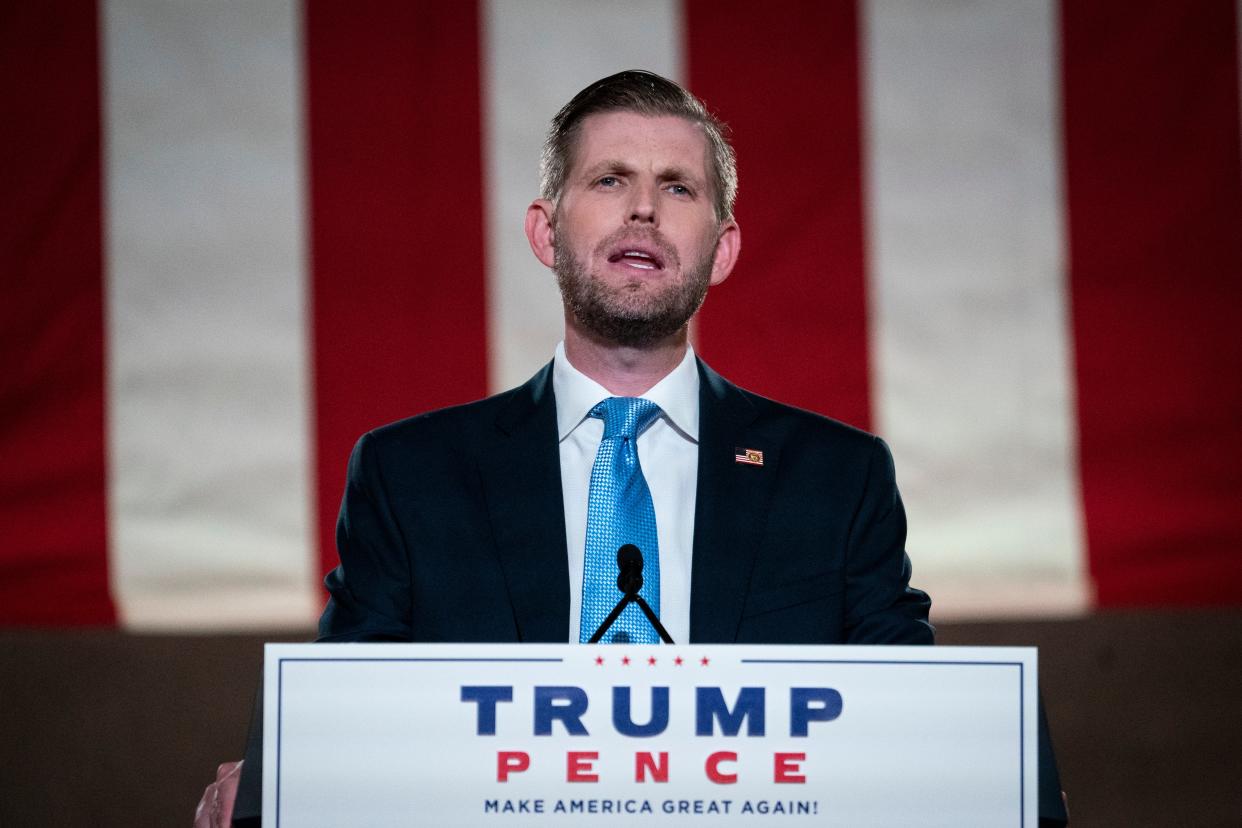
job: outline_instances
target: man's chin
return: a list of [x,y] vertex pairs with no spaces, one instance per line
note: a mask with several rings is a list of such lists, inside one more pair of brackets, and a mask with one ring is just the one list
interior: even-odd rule
[[[707,280],[693,271],[684,275],[684,279],[671,284],[660,284],[647,279],[630,279],[622,285],[610,284],[598,274],[588,275],[584,269],[571,260],[561,259],[555,269],[562,295],[570,314],[584,332],[602,343],[631,348],[649,348],[660,345],[684,330],[706,295]],[[705,265],[701,273],[709,273],[709,265]]]
[[625,315],[575,314],[578,322],[592,337],[606,343],[622,347],[641,349],[654,347],[685,330],[688,319],[636,317]]

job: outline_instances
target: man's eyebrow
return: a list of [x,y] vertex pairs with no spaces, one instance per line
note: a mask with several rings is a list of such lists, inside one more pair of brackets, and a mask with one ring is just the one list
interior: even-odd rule
[[619,160],[607,159],[599,162],[583,170],[584,177],[593,178],[606,172],[611,172],[628,173],[632,172],[632,167],[625,162]]
[[699,176],[687,168],[679,166],[671,166],[663,169],[658,177],[663,181],[674,180],[685,181],[697,185],[702,185],[703,181]]

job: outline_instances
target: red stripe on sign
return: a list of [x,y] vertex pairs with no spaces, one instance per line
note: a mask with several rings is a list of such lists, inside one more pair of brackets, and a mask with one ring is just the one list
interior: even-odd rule
[[1114,1],[1062,4],[1066,155],[1074,335],[1076,339],[1083,498],[1091,569],[1102,606],[1153,604],[1238,604],[1242,569],[1242,345],[1236,318],[1242,301],[1242,176],[1240,167],[1238,62],[1233,0],[1190,3],[1137,4]]
[[766,4],[759,14],[753,2],[688,0],[685,7],[690,88],[732,127],[739,160],[740,192],[737,214],[743,233],[742,257],[731,279],[712,291],[700,317],[699,346],[703,356],[727,377],[758,392],[868,428],[870,419],[860,135],[859,53],[856,8],[851,1]]
[[350,448],[363,431],[429,409],[483,396],[486,391],[486,328],[478,20],[475,4],[391,0],[361,4],[308,3],[306,12],[313,293],[313,321],[319,523],[323,569],[336,565],[334,527]]
[[79,625],[115,623],[107,566],[100,117],[96,8],[93,3],[56,2],[11,5],[0,20],[0,99],[6,102],[0,145],[0,275],[3,286],[0,319],[0,537],[0,625]]

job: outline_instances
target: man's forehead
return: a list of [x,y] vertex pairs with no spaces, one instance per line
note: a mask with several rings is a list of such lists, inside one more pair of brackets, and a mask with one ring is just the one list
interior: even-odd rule
[[708,144],[702,125],[677,115],[646,115],[626,110],[591,114],[582,120],[573,148],[573,168],[580,171],[608,161],[636,164],[678,167],[700,176],[706,176]]

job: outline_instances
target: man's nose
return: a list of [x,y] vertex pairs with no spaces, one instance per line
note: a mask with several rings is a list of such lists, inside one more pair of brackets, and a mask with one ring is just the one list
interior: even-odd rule
[[632,187],[631,194],[629,222],[642,223],[658,224],[658,185],[644,182]]

